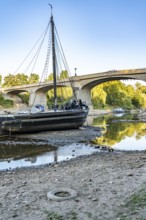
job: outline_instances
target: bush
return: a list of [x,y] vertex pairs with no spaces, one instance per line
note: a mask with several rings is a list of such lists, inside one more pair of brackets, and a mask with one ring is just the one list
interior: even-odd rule
[[14,103],[13,104],[13,100],[5,99],[7,100],[3,100],[0,104],[5,108],[8,108],[13,107]]
[[30,97],[29,93],[22,93],[18,95],[21,99],[23,103],[24,103],[28,104],[29,102],[29,95]]
[[14,103],[13,100],[8,99],[4,99],[3,95],[2,94],[1,92],[0,94],[0,105],[5,108],[8,108],[13,107]]

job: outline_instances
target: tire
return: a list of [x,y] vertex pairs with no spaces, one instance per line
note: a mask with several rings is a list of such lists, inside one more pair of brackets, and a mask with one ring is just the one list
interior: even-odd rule
[[[47,193],[47,198],[51,200],[57,201],[61,201],[73,199],[77,197],[77,192],[73,190],[65,188],[59,188],[55,190],[53,190]],[[57,196],[59,195],[56,195],[60,193],[65,193],[69,195],[66,196]]]

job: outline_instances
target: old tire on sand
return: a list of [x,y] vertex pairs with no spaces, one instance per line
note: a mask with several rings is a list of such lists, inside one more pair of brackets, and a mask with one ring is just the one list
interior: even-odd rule
[[77,196],[77,192],[71,189],[63,188],[59,188],[55,190],[53,190],[47,193],[47,198],[51,200],[57,201],[61,201],[73,199]]

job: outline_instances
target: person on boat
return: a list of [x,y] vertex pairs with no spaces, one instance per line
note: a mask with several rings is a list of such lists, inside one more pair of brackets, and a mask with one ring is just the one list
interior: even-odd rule
[[71,109],[75,109],[76,107],[76,100],[71,100],[71,104],[69,105],[71,105]]
[[79,99],[79,108],[83,109],[81,108],[83,108],[83,103],[81,99]]
[[38,112],[44,112],[44,106],[40,105],[36,105],[35,107],[36,107]]

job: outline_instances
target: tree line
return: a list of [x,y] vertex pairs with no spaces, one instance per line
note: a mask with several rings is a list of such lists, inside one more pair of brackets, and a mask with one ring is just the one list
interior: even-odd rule
[[121,107],[125,109],[142,108],[146,108],[146,86],[143,85],[137,82],[135,85],[136,86],[130,85],[125,85],[123,82],[119,81],[110,81],[101,84],[93,88],[91,92],[92,101],[94,106],[98,108],[113,107]]

